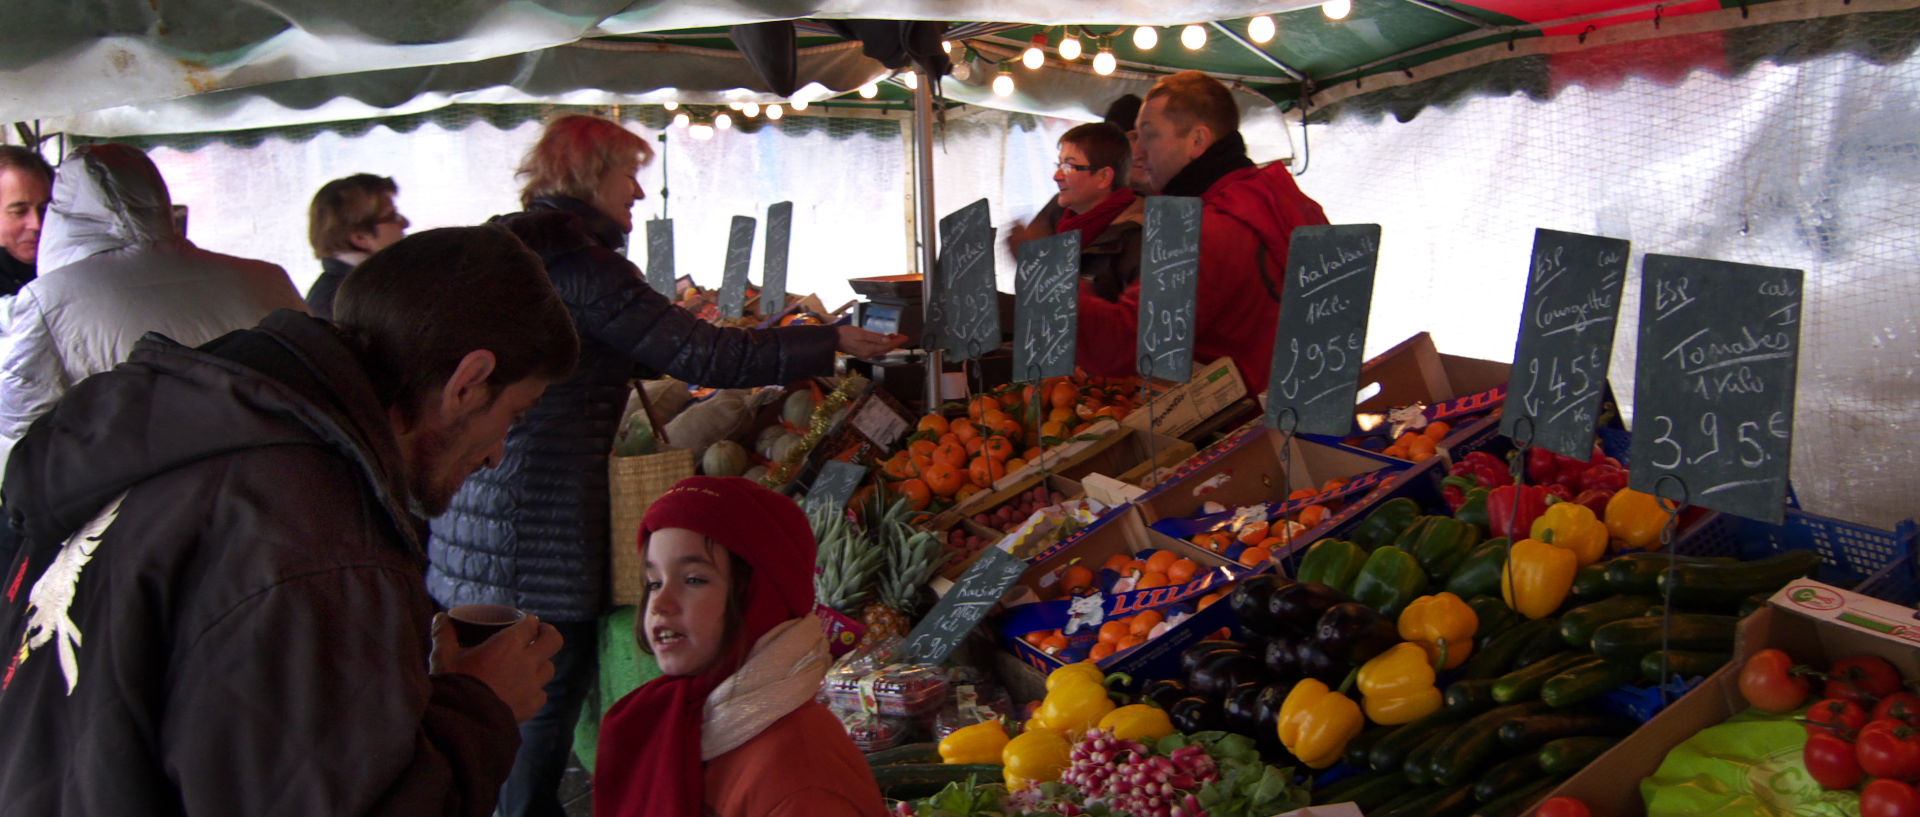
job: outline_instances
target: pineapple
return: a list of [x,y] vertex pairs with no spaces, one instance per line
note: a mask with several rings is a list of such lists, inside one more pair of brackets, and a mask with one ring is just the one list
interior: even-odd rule
[[877,583],[877,597],[863,608],[862,619],[867,628],[866,638],[873,641],[906,635],[921,605],[925,583],[940,564],[941,538],[936,533],[915,530],[906,520],[912,515],[904,498],[895,503],[873,527],[876,548],[883,556]]
[[814,579],[816,598],[819,603],[849,616],[855,615],[871,595],[871,585],[874,575],[882,566],[884,554],[873,546],[867,532],[843,513],[818,509],[809,515],[817,542],[816,573]]

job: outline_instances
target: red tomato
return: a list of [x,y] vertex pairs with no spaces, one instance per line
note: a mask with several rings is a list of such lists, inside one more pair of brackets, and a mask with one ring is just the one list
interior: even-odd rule
[[1772,713],[1785,713],[1799,708],[1809,692],[1810,684],[1805,678],[1793,673],[1793,659],[1783,651],[1776,649],[1765,649],[1753,655],[1743,667],[1739,680],[1739,687],[1742,694],[1751,705]]
[[1575,798],[1567,797],[1554,797],[1542,803],[1534,813],[1538,817],[1591,817],[1591,812],[1587,805]]
[[1860,817],[1920,817],[1920,793],[1912,787],[1898,781],[1878,778],[1867,785],[1860,796]]
[[1885,659],[1870,655],[1849,657],[1835,662],[1828,671],[1828,679],[1825,686],[1824,697],[1852,700],[1866,705],[1901,690],[1901,679],[1897,670]]
[[1869,720],[1892,720],[1901,721],[1913,726],[1920,726],[1920,695],[1905,691],[1900,691],[1881,699],[1872,710]]
[[1854,746],[1841,738],[1831,734],[1815,734],[1808,738],[1803,751],[1803,760],[1810,775],[1823,787],[1832,790],[1844,790],[1853,788],[1863,779],[1864,773],[1856,757]]
[[1855,744],[1856,756],[1863,771],[1875,777],[1892,778],[1908,782],[1920,780],[1920,732],[1911,727],[1891,721],[1873,721],[1861,729]]
[[1856,731],[1868,722],[1867,712],[1851,700],[1829,698],[1817,702],[1810,707],[1807,717],[1807,728],[1810,735],[1833,735],[1850,740]]

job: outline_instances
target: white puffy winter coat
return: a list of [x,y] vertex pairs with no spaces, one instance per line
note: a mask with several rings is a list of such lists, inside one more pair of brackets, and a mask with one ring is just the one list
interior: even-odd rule
[[39,275],[12,299],[4,344],[0,344],[0,466],[27,428],[79,380],[124,362],[139,337],[152,331],[194,347],[233,330],[252,327],[275,308],[305,310],[303,300],[283,269],[270,263],[233,257],[197,248],[174,228],[169,193],[158,171],[143,153],[122,145],[81,146],[60,166],[39,246]]

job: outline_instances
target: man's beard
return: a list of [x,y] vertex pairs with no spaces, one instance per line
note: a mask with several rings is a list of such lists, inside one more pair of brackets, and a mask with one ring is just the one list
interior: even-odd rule
[[423,518],[436,518],[446,512],[466,475],[462,474],[460,480],[443,479],[449,470],[460,467],[458,463],[452,462],[452,440],[457,439],[471,422],[471,415],[461,417],[444,429],[436,431],[424,431],[415,439],[412,460],[416,465],[407,478],[408,494],[407,502],[410,512]]

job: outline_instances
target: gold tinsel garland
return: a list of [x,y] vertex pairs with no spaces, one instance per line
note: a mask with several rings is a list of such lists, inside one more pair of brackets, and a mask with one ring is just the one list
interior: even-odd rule
[[848,374],[840,385],[816,406],[809,418],[808,428],[799,445],[794,448],[760,480],[766,487],[776,489],[786,484],[795,476],[801,463],[828,433],[833,416],[851,400],[856,390],[863,388],[866,378],[855,374]]

